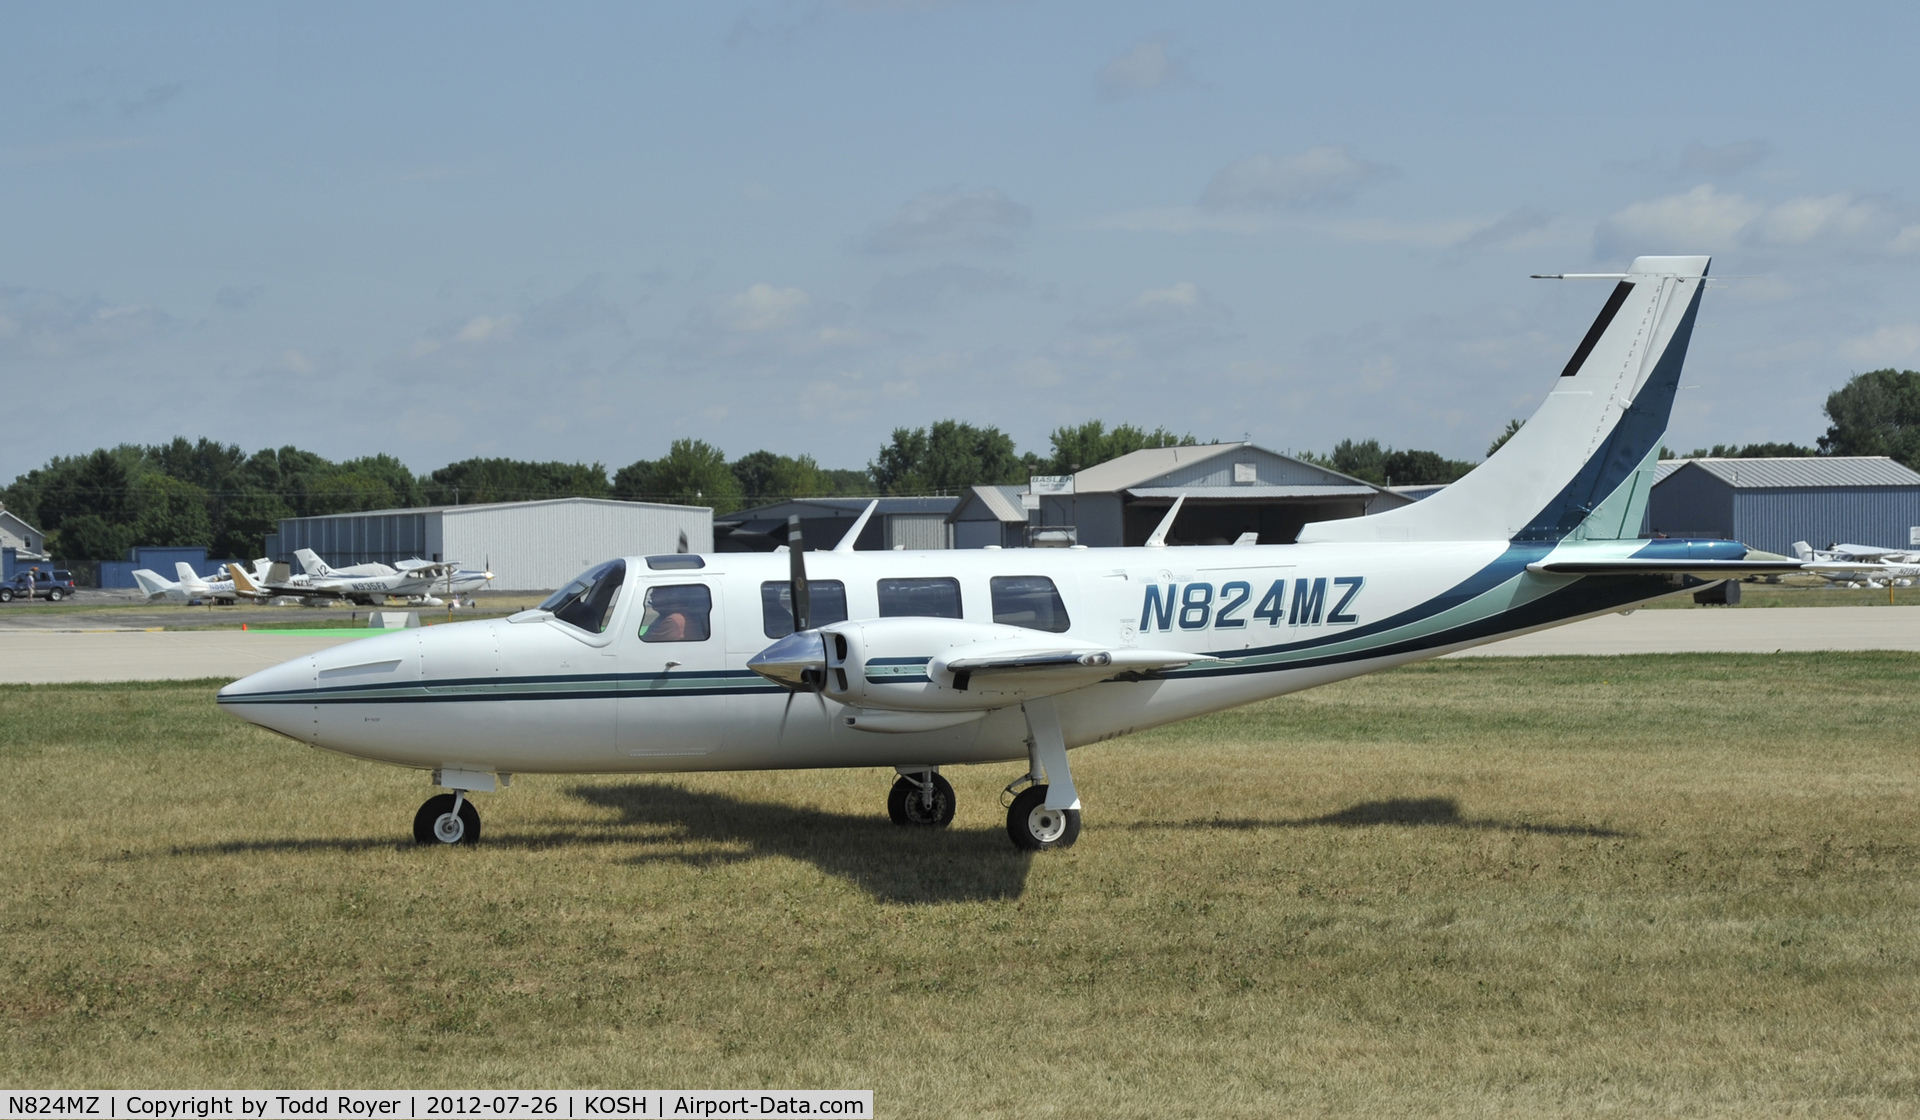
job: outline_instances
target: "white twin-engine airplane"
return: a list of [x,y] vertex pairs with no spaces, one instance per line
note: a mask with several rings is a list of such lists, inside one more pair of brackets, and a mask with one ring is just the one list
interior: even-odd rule
[[535,608],[499,621],[464,622],[369,638],[286,663],[223,687],[217,701],[235,716],[327,750],[428,770],[447,792],[427,799],[414,820],[418,842],[473,843],[481,826],[468,794],[504,786],[511,773],[652,772],[878,766],[897,770],[888,812],[901,825],[943,826],[954,816],[954,791],[938,769],[956,764],[1025,762],[1006,821],[1013,843],[1029,851],[1072,845],[1080,830],[1080,800],[1068,765],[1070,748],[1605,613],[1737,575],[1798,570],[1800,562],[1716,540],[1637,539],[1657,457],[1704,285],[1708,257],[1639,257],[1617,283],[1539,410],[1497,453],[1462,480],[1421,502],[1373,516],[1307,525],[1294,545],[1159,548],[1177,506],[1144,548],[852,552],[858,524],[832,552],[769,554],[677,555],[610,559]]

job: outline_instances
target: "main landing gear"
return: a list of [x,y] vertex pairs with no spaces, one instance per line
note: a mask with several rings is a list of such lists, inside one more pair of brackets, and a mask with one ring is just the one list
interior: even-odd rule
[[[1071,777],[1064,738],[1053,699],[1039,698],[1023,705],[1029,730],[1029,771],[1005,789],[1008,796],[1007,830],[1013,845],[1026,852],[1072,847],[1081,829],[1080,803]],[[945,827],[953,819],[956,799],[952,786],[931,767],[902,767],[888,798],[888,813],[896,826]]]
[[1081,828],[1080,802],[1071,777],[1064,738],[1053,698],[1043,697],[1024,703],[1029,732],[1029,773],[1008,786],[1006,792],[1014,795],[1008,809],[1007,826],[1010,839],[1016,847],[1029,852],[1071,847],[1077,839]]
[[935,770],[928,769],[902,773],[888,795],[888,816],[896,825],[940,828],[947,826],[953,818],[956,804],[956,795],[950,783]]
[[478,842],[480,835],[480,817],[472,803],[466,800],[462,790],[449,794],[439,794],[426,800],[416,814],[413,827],[414,838],[418,844],[472,844]]
[[479,814],[467,795],[471,791],[491,792],[508,785],[510,774],[442,769],[433,771],[433,784],[453,791],[429,797],[421,806],[413,821],[413,837],[418,844],[475,844],[480,840],[481,826]]

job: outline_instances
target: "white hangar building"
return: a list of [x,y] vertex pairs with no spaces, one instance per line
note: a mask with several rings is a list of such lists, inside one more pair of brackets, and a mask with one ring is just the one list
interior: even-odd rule
[[298,567],[293,552],[306,547],[335,567],[367,562],[391,563],[410,558],[454,561],[471,568],[491,565],[494,590],[550,590],[609,557],[713,551],[713,514],[710,508],[574,497],[537,501],[395,509],[284,519],[266,543],[269,557]]

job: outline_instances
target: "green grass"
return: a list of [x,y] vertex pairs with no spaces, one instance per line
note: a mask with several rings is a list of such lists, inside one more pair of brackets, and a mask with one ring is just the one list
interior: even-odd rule
[[907,833],[885,823],[883,771],[631,777],[527,777],[482,802],[486,841],[475,849],[417,849],[403,839],[427,783],[418,775],[311,751],[214,712],[211,683],[1,688],[0,754],[9,768],[0,917],[0,1079],[13,1086],[404,1085],[871,1087],[886,1116],[1645,1115],[1911,1115],[1920,1111],[1920,762],[1915,654],[1481,659],[1428,663],[1074,752],[1087,829],[1074,850],[1023,857],[1006,842],[996,795],[1016,766],[953,769],[960,814],[945,833]]

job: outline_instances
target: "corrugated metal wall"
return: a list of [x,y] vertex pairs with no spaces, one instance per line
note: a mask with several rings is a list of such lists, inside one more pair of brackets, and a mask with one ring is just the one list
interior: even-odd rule
[[585,569],[613,557],[679,552],[713,552],[712,511],[701,508],[592,500],[575,500],[447,509],[442,512],[441,546],[445,558],[473,568],[490,563],[496,590],[547,590],[558,588]]
[[281,520],[274,558],[291,561],[296,549],[310,548],[331,566],[344,567],[367,562],[377,562],[391,565],[402,559],[435,559],[428,537],[427,521],[435,514],[420,512],[346,514]]
[[1804,540],[1821,549],[1834,542],[1906,548],[1911,527],[1920,526],[1920,489],[1863,488],[1810,490],[1742,489],[1733,491],[1734,537],[1757,548],[1789,555],[1792,542]]
[[901,548],[912,550],[946,549],[953,546],[944,514],[896,514],[887,517],[887,549]]

